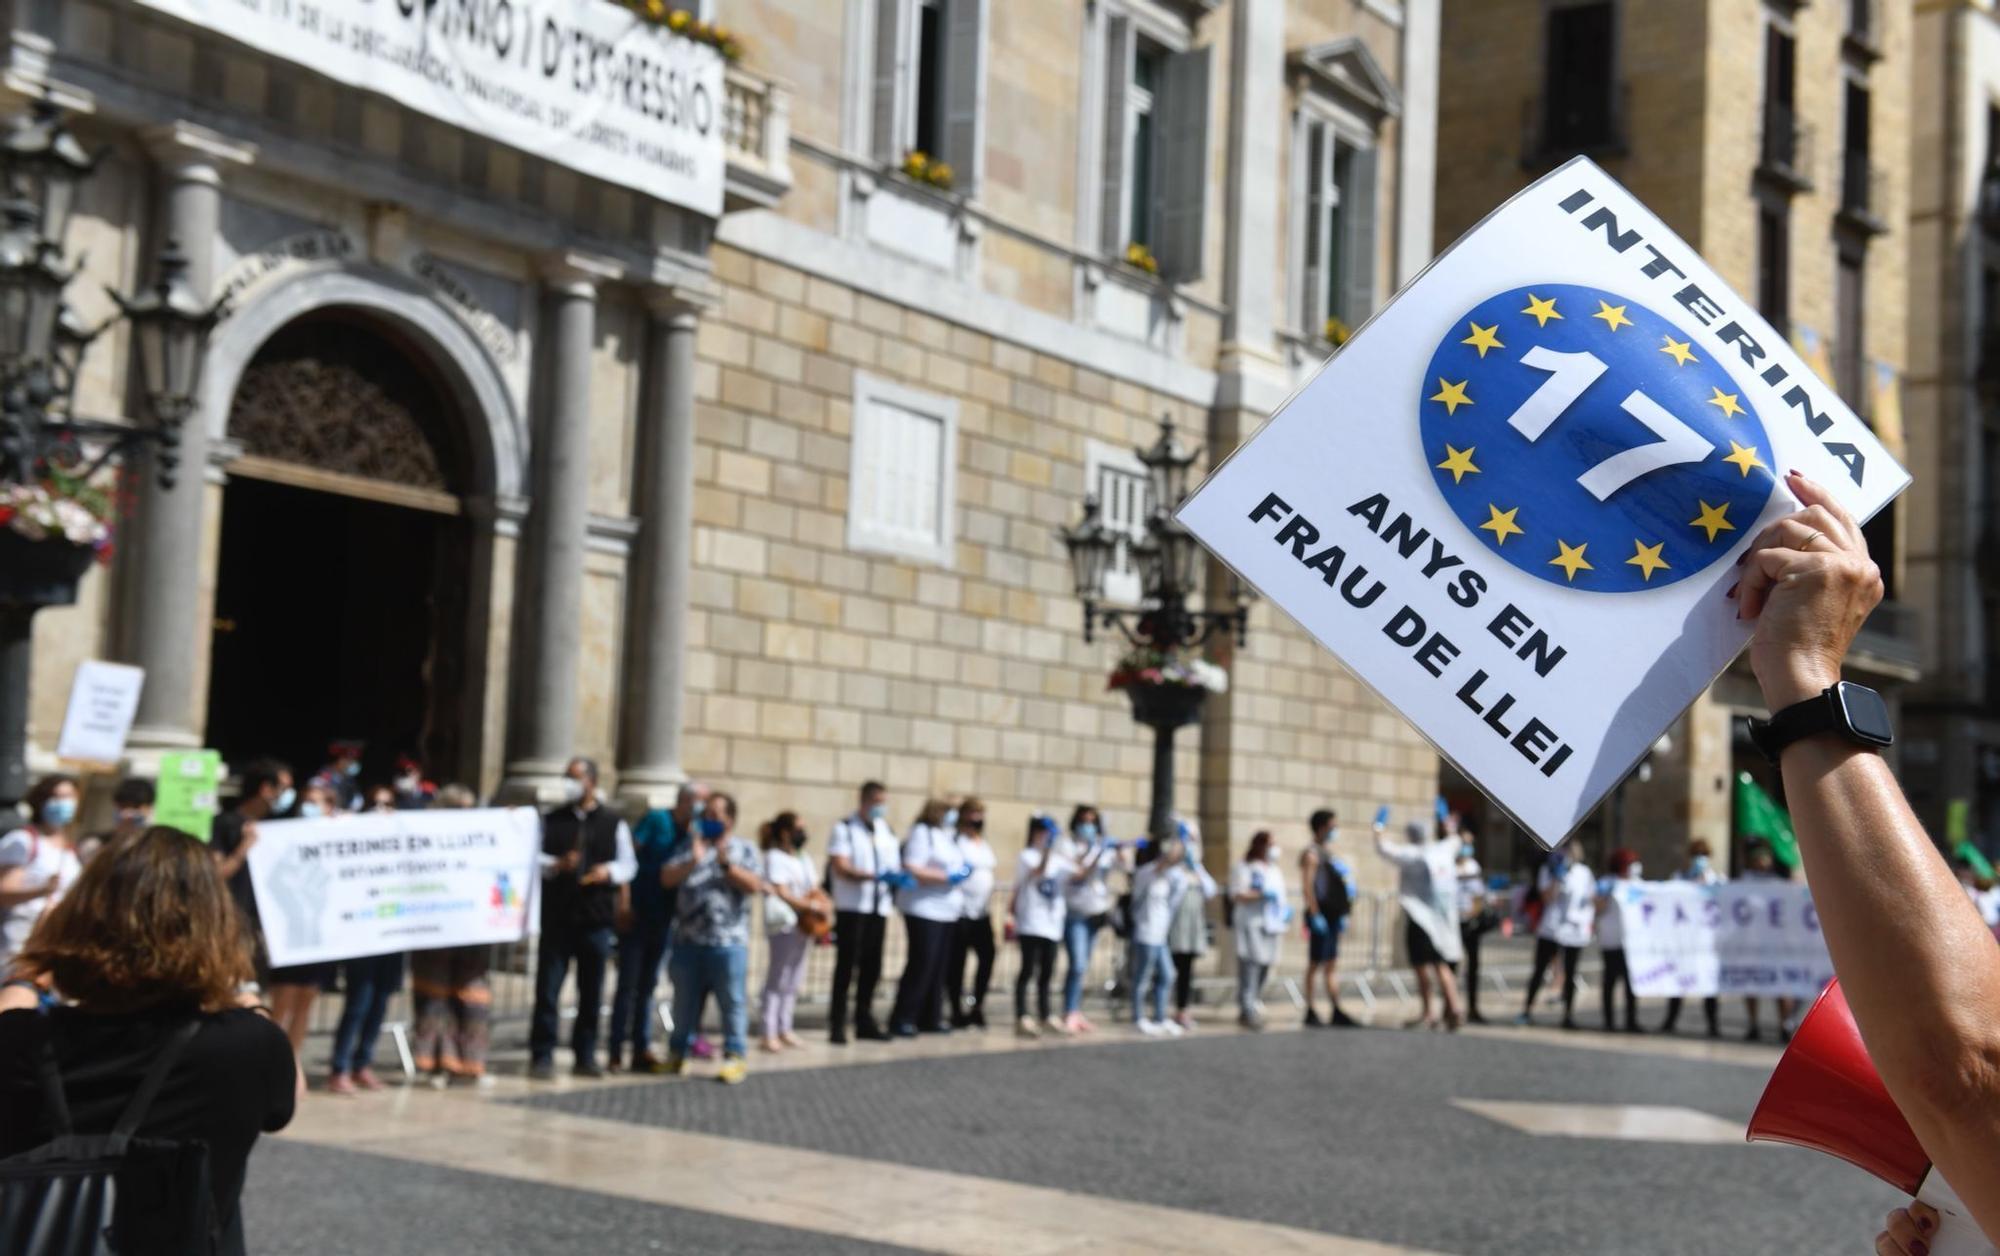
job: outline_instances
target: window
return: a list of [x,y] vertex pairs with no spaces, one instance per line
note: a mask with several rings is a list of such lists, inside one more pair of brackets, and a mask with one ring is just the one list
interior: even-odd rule
[[951,566],[954,531],[957,402],[857,372],[854,384],[853,429],[849,487],[848,545],[853,549],[890,554],[943,566]]
[[1106,17],[1102,73],[1104,85],[1099,154],[1102,170],[1099,208],[1102,250],[1112,257],[1124,257],[1130,244],[1142,245],[1154,257],[1164,278],[1180,283],[1200,277],[1208,179],[1208,115],[1210,88],[1210,49],[1178,51],[1138,31],[1131,17],[1113,12]]
[[1109,603],[1135,605],[1141,601],[1143,592],[1140,574],[1130,551],[1130,545],[1147,537],[1145,522],[1151,516],[1153,500],[1150,478],[1134,451],[1091,440],[1086,443],[1086,491],[1096,496],[1100,505],[1100,521],[1123,540],[1107,567],[1104,583],[1105,600]]
[[1869,163],[1870,145],[1870,95],[1867,88],[1850,80],[1845,86],[1842,209],[1864,213],[1880,210],[1873,202],[1872,176]]
[[1296,306],[1301,329],[1311,335],[1323,334],[1328,319],[1339,318],[1350,330],[1374,312],[1376,152],[1328,120],[1304,113],[1299,116],[1295,209],[1300,221]]
[[1789,209],[1782,203],[1764,203],[1758,207],[1758,280],[1757,297],[1759,311],[1781,332],[1789,332]]
[[874,63],[870,106],[872,155],[886,166],[900,166],[911,151],[951,165],[953,190],[968,191],[976,186],[983,160],[984,47],[986,24],[985,0],[874,0]]
[[1859,412],[1866,412],[1862,373],[1865,347],[1863,275],[1863,258],[1859,253],[1842,250],[1839,254],[1836,277],[1836,313],[1837,325],[1834,348],[1836,386],[1844,398]]
[[1613,96],[1614,10],[1609,0],[1558,6],[1548,13],[1544,72],[1545,146],[1548,150],[1572,152],[1611,145],[1616,139]]
[[1762,164],[1770,171],[1795,176],[1802,173],[1806,160],[1802,147],[1801,129],[1795,108],[1796,69],[1796,43],[1792,33],[1774,24],[1767,24],[1765,30],[1765,60],[1763,118]]

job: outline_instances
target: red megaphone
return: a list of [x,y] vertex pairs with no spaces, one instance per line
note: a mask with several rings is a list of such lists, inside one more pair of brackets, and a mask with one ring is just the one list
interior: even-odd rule
[[1865,1048],[1838,980],[1830,983],[1798,1027],[1792,1041],[1776,1067],[1749,1122],[1747,1140],[1787,1143],[1831,1154],[1873,1174],[1907,1194],[1916,1195],[1932,1162],[1890,1097]]

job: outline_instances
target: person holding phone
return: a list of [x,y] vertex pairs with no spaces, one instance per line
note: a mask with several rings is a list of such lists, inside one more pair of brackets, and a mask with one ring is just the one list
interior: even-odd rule
[[738,812],[734,796],[714,791],[692,835],[669,860],[661,874],[663,886],[677,891],[673,949],[669,960],[673,989],[673,1026],[664,1073],[684,1074],[689,1044],[709,996],[715,997],[724,1026],[724,1057],[717,1079],[728,1085],[740,1084],[747,1075],[746,1046],[748,1023],[746,992],[751,899],[764,890],[764,868],[756,847],[734,833]]

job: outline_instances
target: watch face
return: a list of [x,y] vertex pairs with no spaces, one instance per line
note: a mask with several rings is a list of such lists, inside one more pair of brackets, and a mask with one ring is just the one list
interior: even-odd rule
[[1837,698],[1847,726],[1860,739],[1881,746],[1893,744],[1893,730],[1888,710],[1881,696],[1872,689],[1843,681],[1837,688]]

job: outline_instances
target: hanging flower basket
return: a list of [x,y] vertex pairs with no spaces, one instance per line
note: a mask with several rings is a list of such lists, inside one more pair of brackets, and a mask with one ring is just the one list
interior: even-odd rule
[[56,538],[32,540],[11,529],[0,527],[0,605],[21,607],[64,606],[76,603],[80,580],[97,556],[95,548]]
[[112,500],[107,492],[75,476],[51,467],[43,478],[33,483],[0,484],[0,604],[19,606],[73,605],[80,579],[93,561],[109,561],[112,550]]
[[1193,686],[1169,684],[1135,684],[1125,688],[1131,703],[1135,720],[1142,725],[1154,728],[1178,728],[1192,724],[1199,720],[1208,690]]
[[1227,691],[1228,675],[1223,667],[1185,651],[1140,647],[1123,656],[1111,672],[1106,688],[1126,691],[1138,722],[1155,728],[1184,726],[1197,720],[1207,693]]

